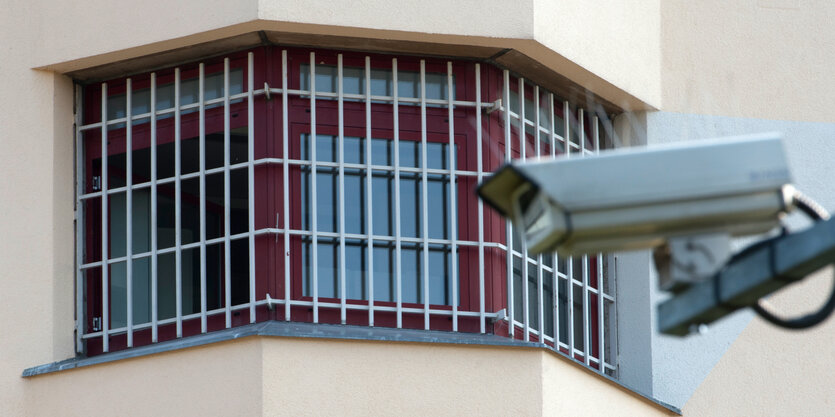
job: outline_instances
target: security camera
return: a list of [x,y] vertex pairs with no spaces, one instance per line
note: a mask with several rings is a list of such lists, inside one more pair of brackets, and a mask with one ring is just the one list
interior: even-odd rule
[[[749,306],[766,321],[786,329],[804,329],[820,324],[835,311],[835,284],[826,303],[814,313],[790,319],[773,314],[760,299],[832,263],[835,252],[835,222],[824,208],[793,188],[780,137],[777,133],[718,139],[649,148],[607,151],[585,158],[517,161],[503,167],[479,187],[478,192],[482,199],[511,220],[521,232],[529,253],[558,251],[566,255],[651,248],[660,279],[659,286],[675,295],[658,305],[658,329],[667,335],[685,336],[692,330],[726,316],[737,309]],[[808,229],[790,234],[785,228],[731,255],[731,237],[769,232],[780,224],[782,216],[795,206],[816,222]]]
[[564,158],[516,161],[506,165],[479,186],[478,193],[482,199],[509,219],[521,233],[531,254],[556,251],[565,255],[656,248],[656,263],[662,276],[673,281],[694,281],[713,274],[730,257],[730,238],[766,232],[778,226],[782,214],[791,209],[793,190],[788,166],[779,133],[725,138],[652,147],[611,150],[580,158]]

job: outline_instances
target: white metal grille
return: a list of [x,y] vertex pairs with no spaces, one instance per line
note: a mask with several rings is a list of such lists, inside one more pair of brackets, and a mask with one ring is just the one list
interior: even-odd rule
[[[614,297],[603,256],[564,259],[556,254],[532,257],[507,222],[503,236],[486,232],[486,222],[495,215],[474,198],[467,214],[474,213],[477,234],[464,239],[459,188],[466,180],[481,182],[496,160],[537,156],[582,155],[598,152],[601,145],[598,115],[589,116],[534,85],[490,66],[468,65],[465,74],[449,60],[443,72],[427,72],[426,60],[417,60],[417,71],[400,71],[397,58],[389,58],[381,70],[378,57],[364,56],[364,66],[343,66],[343,54],[338,54],[335,67],[318,64],[315,51],[294,68],[285,49],[280,52],[278,87],[256,86],[256,54],[248,53],[242,72],[224,59],[221,71],[208,74],[202,62],[196,76],[183,81],[178,67],[170,84],[157,85],[157,74],[151,74],[148,90],[134,91],[130,77],[125,82],[125,95],[108,94],[108,83],[101,83],[101,121],[85,124],[80,114],[77,119],[77,247],[77,345],[82,353],[85,340],[101,340],[101,350],[107,353],[112,336],[126,335],[126,347],[134,346],[134,333],[151,329],[151,342],[159,341],[159,328],[173,324],[176,338],[184,336],[184,323],[198,319],[201,334],[210,330],[209,318],[223,316],[223,327],[231,327],[236,312],[248,311],[249,322],[256,322],[258,306],[282,307],[274,318],[291,321],[296,307],[310,307],[314,324],[320,322],[321,311],[338,311],[340,323],[349,323],[351,311],[367,311],[367,325],[376,326],[382,313],[392,316],[395,327],[404,327],[404,317],[421,317],[423,329],[436,329],[433,318],[449,317],[452,331],[461,331],[462,320],[470,320],[481,333],[497,331],[506,320],[508,337],[544,343],[599,370],[611,373],[617,366],[611,347]],[[256,159],[256,101],[269,99],[280,105],[280,126],[275,129],[274,152]],[[255,173],[271,165],[281,174],[269,179],[282,196],[271,217],[276,218],[275,227],[255,227],[260,198]],[[281,244],[283,270],[277,277],[258,277],[256,238],[272,234]],[[115,129],[124,129],[125,184],[110,185],[108,134]],[[133,126],[149,124],[149,179],[135,182]],[[375,230],[375,178],[384,178],[391,186],[390,230]],[[157,139],[158,121],[173,118],[173,174],[161,177],[160,145]],[[183,116],[197,111],[198,168],[183,170],[192,164],[182,148],[191,142],[181,137]],[[206,166],[209,155],[216,151],[216,137],[206,133],[208,110],[222,108],[222,165]],[[171,199],[163,191],[173,187],[173,244],[160,244],[160,199]],[[493,300],[497,274],[487,264],[499,255],[505,260],[506,299],[501,303],[487,301],[488,279]],[[246,247],[246,298],[233,293],[233,255]],[[193,180],[197,182],[197,233],[184,233],[184,204]],[[346,179],[359,186],[364,228],[356,229],[345,221],[358,219],[346,201]],[[324,124],[316,115],[321,102],[335,102],[338,115],[336,135],[317,132]],[[430,140],[428,111],[445,110],[448,125],[445,141]],[[86,132],[98,132],[100,144],[100,181],[91,176]],[[374,106],[387,106],[392,127],[390,137],[374,137]],[[419,115],[419,138],[402,139],[403,105]],[[345,110],[350,102],[353,119],[361,107],[364,136],[345,135]],[[174,312],[160,318],[161,299],[170,300],[161,284],[169,285],[172,270],[165,267],[173,255]],[[439,208],[430,201],[441,183],[444,235],[433,235],[430,225]],[[455,120],[464,114],[469,118],[475,141],[459,140]],[[232,128],[232,105],[245,105],[246,127]],[[318,201],[324,178],[337,197],[328,208]],[[390,273],[376,273],[381,247],[389,248]],[[87,305],[100,305],[100,329],[88,326]],[[308,120],[293,120],[292,107],[307,99]],[[321,138],[335,142],[334,153],[327,158],[317,153]],[[460,168],[459,155],[475,152],[475,168]],[[472,83],[470,100],[457,99],[456,85]],[[136,224],[147,223],[148,239],[137,247]],[[197,265],[199,281],[184,283],[183,271]],[[462,289],[460,272],[465,265],[476,282]],[[291,218],[299,206],[308,208],[307,221],[295,223]],[[392,157],[379,160],[372,153],[384,141]],[[346,144],[364,147],[359,159],[346,157]],[[462,266],[461,250],[475,249],[477,259]],[[100,300],[85,299],[94,280],[98,279]],[[410,268],[416,267],[415,289],[403,288]],[[319,220],[322,207],[334,211],[327,228]],[[444,259],[444,274],[433,275],[433,259]],[[320,294],[320,279],[335,284],[333,293]],[[283,290],[270,295],[264,283],[272,279]],[[329,264],[319,256],[322,246],[334,251]],[[433,302],[431,294],[443,285],[444,302]],[[245,228],[235,226],[240,208],[246,212]],[[125,245],[124,254],[113,250],[112,235]],[[307,124],[304,135],[293,133],[291,123]],[[415,143],[415,152],[401,155],[402,143]],[[492,86],[484,82],[488,70],[500,77]],[[294,262],[303,263],[301,280],[294,278]],[[114,297],[113,282],[124,288],[124,296]],[[222,214],[211,208],[215,197],[222,202]],[[294,72],[300,75],[299,88],[290,88]],[[413,230],[403,231],[403,223],[417,219]],[[295,187],[309,187],[300,197],[290,191]],[[220,222],[222,230],[208,233],[209,226]],[[148,198],[147,212],[134,208]],[[85,229],[87,219],[98,219],[99,224]],[[359,252],[364,270],[353,267]],[[404,209],[404,197],[419,203]],[[219,288],[211,287],[212,279],[223,277]],[[361,295],[355,296],[356,279],[361,280]],[[465,309],[459,302],[465,294],[470,301]],[[222,286],[222,301],[212,298]],[[415,157],[416,163],[405,163],[403,156]],[[374,291],[388,287],[389,297]],[[484,93],[499,100],[485,103]],[[293,157],[296,145],[304,153]],[[245,183],[245,194],[235,187]],[[212,270],[222,264],[218,277]]]

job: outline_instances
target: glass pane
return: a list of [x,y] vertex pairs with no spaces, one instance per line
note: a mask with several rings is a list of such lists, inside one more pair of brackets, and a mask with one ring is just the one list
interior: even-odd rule
[[408,237],[421,237],[421,223],[420,219],[421,207],[421,194],[420,181],[417,175],[401,174],[400,187],[400,204],[401,236]]
[[365,273],[366,269],[366,247],[363,241],[355,240],[347,240],[345,248],[346,286],[346,299],[364,300],[367,299],[367,294]]
[[377,301],[386,301],[391,302],[396,301],[396,296],[395,292],[396,288],[394,280],[395,278],[395,250],[391,247],[387,245],[374,245],[373,260],[374,264],[373,268],[374,298]]
[[364,68],[356,67],[343,67],[343,92],[346,94],[364,94],[365,90],[364,86],[365,82],[365,73]]
[[151,207],[150,203],[151,197],[150,189],[142,189],[138,190],[134,190],[132,197],[133,202],[132,225],[132,245],[134,254],[149,252],[151,248],[150,242],[151,238],[151,224],[150,213]]
[[445,143],[431,142],[427,142],[427,166],[431,169],[446,169],[448,160],[447,150],[449,145]]
[[[107,189],[113,189],[126,186],[127,171],[126,160],[126,141],[124,137],[125,133],[124,129],[120,129],[111,133],[107,140],[108,144],[107,171]],[[111,137],[118,135],[118,139]]]
[[[320,238],[317,243],[318,297],[323,298],[335,298],[339,296],[338,287],[338,270],[339,260],[338,245],[335,240]],[[312,296],[312,266],[313,258],[311,252],[312,242],[306,238],[302,248],[303,266],[304,292],[304,296]]]
[[248,127],[240,127],[230,130],[230,164],[236,164],[248,161]]
[[345,142],[344,145],[344,162],[347,163],[361,164],[365,163],[364,153],[365,139],[357,137],[344,137]]
[[[317,135],[316,142],[316,161],[329,162],[338,162],[338,137],[330,135]],[[301,134],[301,160],[311,160],[310,149],[310,134]]]
[[211,169],[221,167],[224,165],[224,135],[221,133],[205,134],[205,161],[206,169]]
[[427,187],[428,198],[427,202],[429,238],[445,239],[449,237],[449,215],[448,182],[444,176],[430,175]]
[[345,169],[344,174],[345,200],[344,198],[345,221],[345,233],[361,234],[365,233],[365,202],[366,198],[365,193],[365,187],[366,183],[365,179],[364,170]]
[[191,314],[200,312],[201,308],[200,289],[200,255],[199,248],[183,249],[181,256],[181,272],[182,292],[181,303],[183,315]]
[[430,247],[429,254],[429,270],[430,304],[443,305],[447,305],[451,304],[451,289],[450,282],[451,272],[450,251],[444,246]]
[[150,322],[151,318],[151,261],[150,257],[133,260],[132,290],[133,300],[133,320],[134,324],[141,324]]
[[543,270],[543,294],[544,316],[544,331],[547,336],[553,337],[554,333],[554,304],[553,281],[553,274]]
[[110,328],[117,328],[126,326],[127,320],[127,312],[126,308],[127,304],[126,266],[125,262],[110,264],[109,272],[110,276]]
[[377,139],[372,139],[371,162],[374,165],[394,166],[392,147],[392,141],[385,139]]
[[317,217],[317,230],[328,232],[338,232],[338,203],[339,199],[338,190],[338,176],[334,169],[326,168],[318,168],[316,180],[317,188],[317,205],[316,209]]
[[230,265],[231,275],[230,284],[231,282],[231,295],[232,305],[244,304],[249,302],[249,252],[248,239],[244,238],[231,241]]
[[224,262],[225,252],[223,243],[206,245],[206,278],[207,310],[212,310],[220,308],[225,305],[224,286]]
[[401,247],[401,269],[402,301],[405,303],[423,303],[421,283],[422,277],[422,252],[418,246],[407,246],[405,245]]
[[[223,72],[220,72],[206,75],[204,82],[204,100],[210,100],[224,96],[224,80]],[[229,71],[230,89],[230,94],[233,95],[243,92],[243,68],[234,68]]]
[[373,227],[372,232],[376,235],[385,235],[390,236],[394,235],[393,220],[394,216],[393,205],[393,174],[382,171],[374,171],[372,179],[372,196],[373,204],[371,209],[373,210]]
[[199,178],[192,178],[181,181],[181,240],[182,244],[187,244],[199,241],[200,237],[200,199]]
[[158,300],[157,309],[158,319],[162,320],[175,317],[176,313],[176,262],[174,253],[165,253],[158,255],[157,290],[157,296]]
[[161,249],[175,246],[175,206],[174,197],[175,193],[174,184],[169,183],[158,185],[157,194],[157,239],[158,249]]
[[211,239],[223,236],[225,230],[224,199],[224,177],[222,173],[206,175],[205,181],[206,187],[206,199],[205,203],[206,209],[206,238]]
[[248,231],[248,172],[246,168],[241,168],[230,171],[230,197],[231,233],[234,234],[244,233]]
[[401,141],[399,143],[399,161],[401,167],[406,167],[421,168],[421,143],[416,141]]
[[559,321],[559,333],[560,337],[559,339],[561,343],[568,344],[569,336],[569,320],[567,279],[558,279]]
[[193,138],[188,138],[181,141],[181,153],[180,157],[181,165],[181,173],[184,174],[193,173],[199,171],[200,166],[199,153],[199,138],[195,137]]
[[420,88],[420,77],[418,72],[410,71],[404,71],[400,70],[398,73],[398,97],[405,98],[419,98]]
[[580,350],[584,350],[583,327],[584,312],[583,309],[583,292],[582,287],[573,284],[574,300],[574,312],[573,323],[574,345],[575,349]]
[[109,203],[109,226],[108,226],[110,234],[109,243],[109,258],[111,259],[126,256],[126,237],[127,233],[126,228],[126,194],[123,192],[111,195],[108,199]]

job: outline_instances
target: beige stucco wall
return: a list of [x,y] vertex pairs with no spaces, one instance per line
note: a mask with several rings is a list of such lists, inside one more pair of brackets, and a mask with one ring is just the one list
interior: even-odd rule
[[[794,332],[778,329],[756,317],[731,346],[683,409],[685,416],[714,416],[743,415],[778,416],[794,415],[811,416],[832,416],[835,403],[832,398],[833,388],[832,369],[835,362],[835,320],[830,319],[821,326],[810,331]],[[823,304],[832,286],[831,271],[824,271],[791,288],[776,294],[769,299],[776,309],[787,315],[805,314]]]
[[698,1],[671,0],[661,2],[661,23],[663,110],[688,113],[803,121],[833,121],[831,109],[835,103],[835,85],[832,81],[832,69],[835,65],[835,32],[831,27],[835,3],[825,0],[758,0],[736,1],[708,0]]
[[431,415],[525,416],[592,415],[655,416],[674,415],[670,411],[648,401],[554,353],[537,348],[507,348],[464,345],[404,343],[344,340],[251,337],[242,339],[43,375],[22,380],[23,406],[11,414],[0,406],[3,415],[75,415],[94,416],[131,415],[229,416],[382,415],[422,416]]
[[497,0],[477,1],[410,0],[401,2],[395,7],[383,0],[346,1],[260,0],[198,2],[194,1],[169,2],[153,0],[130,10],[121,4],[100,0],[90,0],[68,4],[27,6],[19,11],[25,14],[37,9],[38,13],[30,19],[37,48],[32,51],[32,67],[67,72],[262,30],[430,43],[517,49],[573,81],[590,89],[612,103],[624,107],[647,108],[660,106],[660,82],[658,78],[660,60],[658,0],[643,3],[638,8],[629,0],[610,0],[591,9],[584,1],[529,0],[510,2]]

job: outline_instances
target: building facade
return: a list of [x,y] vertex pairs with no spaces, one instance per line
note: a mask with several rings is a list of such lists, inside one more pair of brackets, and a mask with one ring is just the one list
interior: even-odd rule
[[[805,333],[787,333],[765,325],[744,310],[713,326],[707,335],[672,339],[655,333],[655,304],[665,296],[657,291],[649,252],[570,256],[530,256],[511,226],[477,199],[473,190],[484,177],[510,159],[584,156],[605,149],[775,130],[783,132],[796,185],[829,208],[835,208],[827,161],[835,152],[832,119],[824,109],[835,86],[825,74],[834,57],[818,45],[833,37],[825,27],[833,8],[822,2],[759,0],[742,4],[614,1],[592,7],[581,2],[403,2],[273,2],[269,1],[120,5],[107,2],[7,4],[3,16],[1,143],[13,156],[4,167],[3,276],[5,322],[0,383],[2,415],[86,414],[282,415],[286,414],[691,415],[826,413],[827,362],[800,359],[796,352],[831,358],[831,323]],[[815,305],[832,274],[825,272],[770,300],[789,313]]]

